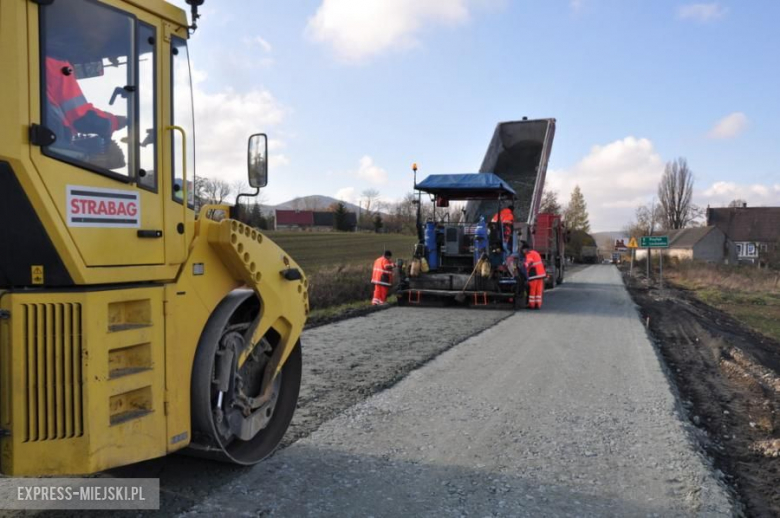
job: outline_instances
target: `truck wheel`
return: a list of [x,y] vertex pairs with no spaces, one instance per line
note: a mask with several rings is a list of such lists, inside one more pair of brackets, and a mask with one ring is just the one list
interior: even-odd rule
[[260,396],[267,365],[273,352],[270,339],[263,338],[241,367],[238,366],[238,352],[244,348],[244,335],[250,325],[247,316],[256,313],[259,305],[253,293],[227,319],[220,328],[209,328],[214,319],[224,320],[225,309],[221,304],[213,314],[199,343],[192,372],[191,408],[193,442],[189,450],[190,454],[241,465],[255,464],[271,454],[281,441],[292,419],[297,403],[302,371],[301,343],[297,343],[273,384],[271,399],[261,405],[252,400]]

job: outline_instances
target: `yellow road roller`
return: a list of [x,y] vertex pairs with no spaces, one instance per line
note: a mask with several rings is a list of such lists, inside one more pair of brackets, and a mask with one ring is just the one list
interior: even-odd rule
[[[13,476],[85,474],[182,451],[242,465],[256,463],[271,453],[283,437],[296,407],[301,377],[301,334],[309,311],[307,279],[297,264],[265,235],[238,221],[234,206],[201,206],[195,194],[195,127],[187,42],[203,0],[190,0],[192,25],[184,11],[161,0],[1,0],[0,5],[0,337],[0,472]],[[248,181],[256,193],[267,184],[268,145],[266,134],[248,136]]]

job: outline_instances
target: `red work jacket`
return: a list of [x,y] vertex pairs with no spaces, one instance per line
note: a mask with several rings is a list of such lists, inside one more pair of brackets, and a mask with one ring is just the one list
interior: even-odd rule
[[528,274],[528,281],[543,279],[546,277],[546,273],[542,259],[539,253],[534,250],[529,250],[525,256],[525,263]]
[[[500,211],[501,224],[512,224],[514,221],[514,216],[513,211],[508,208],[505,208]],[[499,212],[492,217],[491,222],[498,222],[499,218]]]
[[390,260],[383,256],[381,256],[375,261],[373,266],[372,283],[385,286],[392,286],[394,263]]
[[79,132],[73,126],[77,120],[91,112],[98,116],[109,121],[113,132],[119,130],[119,122],[116,116],[95,107],[87,101],[79,85],[73,68],[69,62],[56,59],[52,57],[46,57],[46,86],[48,102],[58,112],[64,126],[70,130],[73,135]]

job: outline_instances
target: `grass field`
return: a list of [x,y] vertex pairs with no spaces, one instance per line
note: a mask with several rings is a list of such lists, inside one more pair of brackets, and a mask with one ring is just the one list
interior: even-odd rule
[[411,258],[413,245],[416,241],[416,236],[388,234],[338,232],[279,232],[269,231],[264,233],[285,250],[295,261],[299,263],[308,275],[324,268],[356,265],[369,266],[387,249],[393,250],[394,258],[407,260]]
[[733,267],[693,264],[695,265],[681,265],[670,270],[670,278],[679,285],[695,292],[699,299],[731,315],[755,330],[780,341],[780,272],[761,270],[751,267]]

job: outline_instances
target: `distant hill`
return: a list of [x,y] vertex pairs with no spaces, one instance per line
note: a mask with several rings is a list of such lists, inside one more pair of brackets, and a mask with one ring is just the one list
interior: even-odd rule
[[276,209],[283,210],[328,210],[334,204],[339,203],[343,203],[348,211],[357,213],[361,210],[357,205],[328,196],[318,195],[312,195],[310,196],[300,197],[275,205],[265,205],[264,209],[272,211]]

